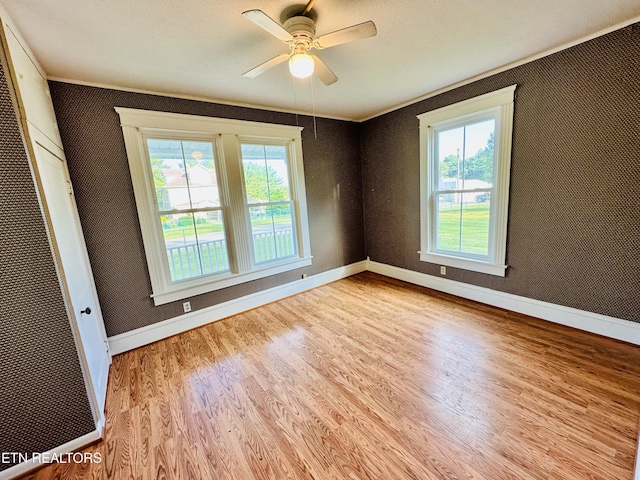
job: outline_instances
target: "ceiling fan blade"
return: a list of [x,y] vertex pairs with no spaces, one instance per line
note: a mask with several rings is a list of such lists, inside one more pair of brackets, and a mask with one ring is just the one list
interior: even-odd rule
[[323,35],[315,39],[314,43],[314,47],[322,49],[331,47],[349,42],[374,36],[378,33],[375,24],[371,21],[370,21],[359,24]]
[[247,72],[243,74],[243,77],[250,78],[254,78],[268,70],[285,61],[289,58],[290,54],[283,53],[263,63]]
[[315,55],[311,55],[314,60],[314,72],[326,86],[333,84],[339,79],[320,58]]
[[260,10],[255,10],[244,11],[242,15],[254,23],[282,41],[287,42],[293,39],[292,35],[286,31],[283,27]]

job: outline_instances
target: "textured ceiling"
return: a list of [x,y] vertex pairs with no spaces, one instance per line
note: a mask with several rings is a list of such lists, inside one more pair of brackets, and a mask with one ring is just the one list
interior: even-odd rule
[[640,20],[640,0],[412,0],[391,2],[387,0],[317,0],[314,7],[319,35],[369,20],[376,22],[378,36],[320,51],[319,55],[340,79],[328,88],[317,79],[293,82],[285,63],[252,80],[241,77],[244,72],[278,54],[288,52],[288,47],[240,15],[248,9],[260,9],[279,22],[293,4],[286,0],[183,0],[0,0],[50,78],[181,96],[196,97],[222,102],[354,120],[363,120],[490,71],[562,48]]

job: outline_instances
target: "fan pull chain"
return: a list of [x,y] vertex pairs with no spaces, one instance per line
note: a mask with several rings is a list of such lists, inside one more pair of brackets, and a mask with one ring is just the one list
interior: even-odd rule
[[317,127],[316,123],[315,106],[315,99],[314,90],[313,83],[314,85],[313,78],[312,76],[311,79],[311,84],[312,104],[313,123],[314,129],[314,137],[316,141],[317,139]]
[[293,86],[294,94],[294,108],[296,120],[296,126],[299,127],[298,105],[297,96],[296,80],[295,77],[291,76]]

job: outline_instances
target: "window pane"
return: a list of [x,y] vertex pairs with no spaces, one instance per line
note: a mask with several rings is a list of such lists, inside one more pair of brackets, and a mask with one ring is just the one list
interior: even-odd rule
[[153,175],[159,211],[198,209],[220,207],[213,149],[213,145],[208,142],[202,142],[156,139],[148,139],[147,144]]
[[462,252],[479,255],[488,255],[489,239],[490,198],[490,192],[475,193],[474,201],[466,201],[463,203],[461,227],[462,233]]
[[491,119],[465,127],[465,153],[463,165],[463,177],[465,181],[464,189],[492,187],[493,177],[494,146],[495,120]]
[[437,208],[437,229],[436,248],[440,250],[460,251],[461,237],[460,239],[461,212],[462,202],[461,204],[460,194],[440,194],[436,196]]
[[286,147],[282,146],[243,144],[241,147],[247,202],[253,204],[274,202],[290,200],[289,179]]
[[437,132],[436,156],[438,160],[439,190],[454,190],[488,188],[492,186],[493,176],[495,120],[492,119],[457,128]]
[[269,198],[271,202],[283,201],[290,200],[289,178],[288,171],[288,166],[285,146],[266,146],[267,160],[267,169],[270,195]]
[[252,231],[254,258],[254,263],[260,263],[295,255],[297,254],[296,237],[294,232],[291,208],[291,203],[287,202],[268,206],[253,207],[249,207]]
[[219,207],[220,203],[212,144],[207,142],[202,142],[182,141],[185,161],[187,172],[187,177],[191,202],[191,208],[195,209]]
[[438,190],[455,190],[461,188],[461,180],[462,162],[464,147],[464,127],[438,132],[437,137],[437,151],[439,179]]
[[195,213],[197,237],[203,274],[211,274],[229,270],[229,260],[222,212],[219,209],[214,211],[200,212]]
[[229,263],[223,223],[222,212],[216,209],[215,211],[180,214],[164,215],[160,217],[162,226],[170,272],[172,281],[183,280],[213,273],[229,270]]
[[446,194],[440,194],[436,195],[438,208],[437,213],[437,249],[477,255],[488,255],[490,206],[491,200],[489,191],[477,192]]
[[201,275],[200,261],[196,240],[195,221],[192,213],[185,214],[163,215],[161,219],[170,272],[172,281],[181,280],[195,277]]

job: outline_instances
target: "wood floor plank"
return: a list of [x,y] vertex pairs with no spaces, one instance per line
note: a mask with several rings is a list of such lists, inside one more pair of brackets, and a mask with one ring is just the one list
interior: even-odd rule
[[632,479],[640,424],[640,348],[635,346],[367,273],[363,273],[114,357],[109,379],[104,440],[84,451],[102,455],[102,463],[54,464],[34,472],[27,478],[186,479],[473,479],[477,480],[528,479]]

